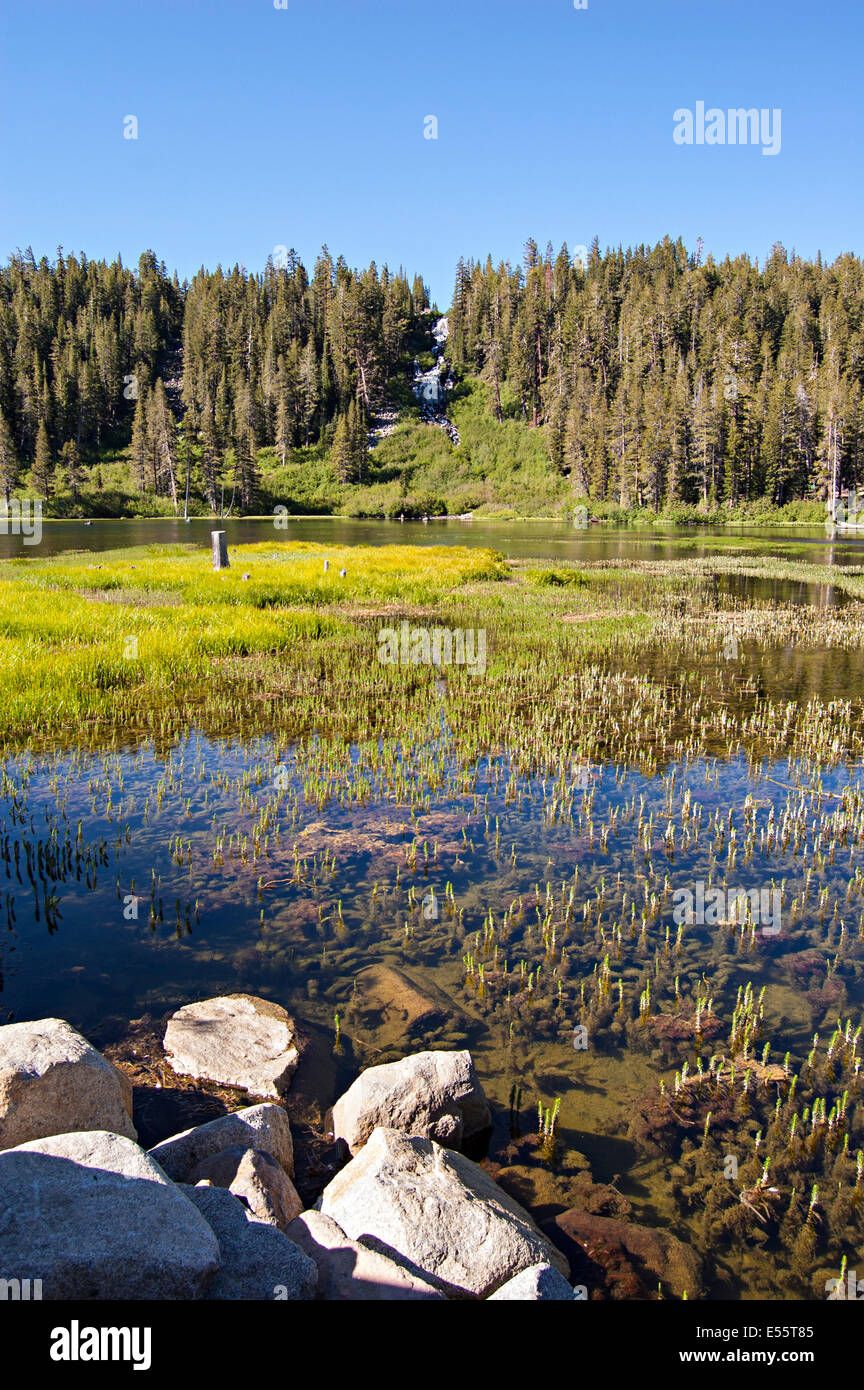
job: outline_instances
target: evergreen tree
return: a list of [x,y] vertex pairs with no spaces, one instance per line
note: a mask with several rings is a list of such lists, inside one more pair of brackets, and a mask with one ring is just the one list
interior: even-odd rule
[[147,488],[151,467],[151,457],[152,453],[148,427],[148,420],[145,395],[139,394],[134,413],[131,447],[132,465],[139,491],[144,492]]
[[43,419],[39,424],[37,436],[34,463],[30,475],[31,484],[37,495],[45,499],[50,497],[54,471],[54,461],[52,457],[50,442],[46,425]]
[[80,462],[77,449],[73,440],[67,440],[61,449],[56,472],[57,472],[58,486],[69,490],[74,504],[78,502],[80,483]]
[[6,505],[8,509],[13,489],[17,486],[19,473],[19,464],[10,429],[4,415],[0,411],[0,487],[2,487]]
[[329,457],[336,479],[341,483],[347,483],[353,481],[354,466],[354,451],[348,417],[346,413],[338,418]]

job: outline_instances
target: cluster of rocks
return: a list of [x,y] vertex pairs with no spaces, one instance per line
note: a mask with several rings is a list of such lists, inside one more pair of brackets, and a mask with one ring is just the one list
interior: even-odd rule
[[394,433],[399,423],[399,411],[391,406],[378,411],[373,421],[368,438],[369,448],[373,449],[383,439]]
[[0,1026],[0,1277],[41,1282],[46,1299],[358,1300],[415,1299],[574,1300],[568,1261],[488,1172],[460,1151],[491,1125],[491,1111],[467,1051],[422,1052],[363,1072],[333,1108],[333,1135],[343,1142],[348,1161],[326,1186],[314,1208],[306,1211],[296,1189],[291,1126],[283,1104],[304,1042],[285,1010],[264,1000],[237,994],[190,1005],[173,1014],[165,1035],[165,1053],[176,1073],[242,1088],[261,1101],[174,1135],[146,1151],[137,1141],[129,1081],[64,1020],[50,1019]]

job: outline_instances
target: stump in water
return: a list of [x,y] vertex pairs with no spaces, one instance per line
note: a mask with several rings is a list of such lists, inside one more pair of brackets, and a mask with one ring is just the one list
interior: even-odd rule
[[213,570],[225,569],[230,567],[225,531],[220,530],[211,532],[211,539]]

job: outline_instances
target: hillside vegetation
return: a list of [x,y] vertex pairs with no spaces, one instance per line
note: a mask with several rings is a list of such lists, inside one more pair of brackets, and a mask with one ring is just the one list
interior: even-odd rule
[[[375,265],[356,271],[323,247],[310,276],[294,252],[262,273],[204,271],[182,284],[148,251],[135,269],[60,253],[54,262],[19,253],[0,274],[0,495],[42,499],[46,516],[255,515],[282,506],[297,514],[416,515],[472,512],[561,517],[583,502],[592,516],[637,524],[656,520],[822,520],[832,492],[864,486],[864,273],[858,257],[808,263],[776,246],[762,268],[747,257],[717,263],[666,239],[655,247],[600,252],[596,242],[586,259],[527,242],[523,264],[459,261],[444,353],[454,386],[445,405],[460,442],[421,417],[410,386],[416,366],[431,367],[435,311],[422,279]],[[376,427],[387,410],[396,414],[396,428],[382,438]]]

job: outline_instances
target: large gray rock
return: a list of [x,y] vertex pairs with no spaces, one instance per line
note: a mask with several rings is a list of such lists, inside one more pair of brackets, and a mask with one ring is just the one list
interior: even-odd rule
[[364,1071],[333,1107],[333,1128],[335,1137],[344,1139],[353,1155],[360,1150],[376,1127],[394,1128],[404,1133],[432,1139],[448,1148],[460,1148],[465,1140],[491,1126],[492,1120],[489,1104],[475,1073],[470,1052],[466,1051],[431,1051],[414,1054],[397,1062],[372,1067]]
[[433,1299],[442,1300],[446,1297],[436,1286],[375,1250],[367,1248],[349,1238],[334,1220],[318,1210],[309,1210],[296,1218],[286,1230],[286,1235],[315,1261],[318,1271],[317,1298],[329,1301],[413,1301]]
[[131,1119],[131,1085],[83,1036],[62,1019],[48,1018],[31,1022],[15,1023],[0,1027],[0,1151],[54,1134],[90,1130],[107,1130],[135,1140],[137,1134]]
[[127,1138],[99,1130],[46,1137],[0,1153],[0,1270],[5,1278],[42,1279],[44,1299],[194,1299],[220,1264],[220,1247],[205,1219],[148,1155]]
[[255,1217],[283,1230],[303,1211],[303,1204],[291,1180],[272,1156],[264,1151],[234,1146],[203,1160],[193,1171],[190,1182],[194,1184],[203,1180],[226,1189],[246,1205]]
[[386,1252],[390,1251],[451,1294],[484,1298],[521,1271],[544,1261],[567,1273],[568,1262],[543,1236],[527,1213],[499,1187],[483,1169],[459,1153],[422,1138],[404,1135],[392,1129],[376,1128],[364,1148],[332,1179],[322,1194],[321,1211],[333,1218],[349,1237]]
[[244,1108],[182,1132],[163,1141],[150,1150],[151,1155],[175,1182],[190,1182],[197,1167],[205,1160],[232,1147],[250,1148],[265,1151],[274,1157],[288,1175],[294,1177],[293,1144],[288,1116],[281,1107],[270,1102]]
[[317,1266],[301,1249],[276,1228],[253,1217],[237,1198],[223,1188],[209,1186],[193,1187],[183,1185],[181,1190],[195,1205],[218,1239],[222,1257],[222,1267],[208,1285],[202,1297],[209,1301],[238,1300],[309,1300],[314,1297],[317,1280]]
[[561,1273],[546,1263],[541,1263],[522,1271],[491,1295],[488,1301],[576,1301],[576,1296],[573,1289]]
[[184,1006],[172,1015],[166,1028],[164,1048],[168,1061],[176,1073],[209,1080],[247,1090],[251,1095],[277,1100],[286,1095],[299,1060],[299,1039],[294,1022],[282,1006],[244,993],[213,998]]

